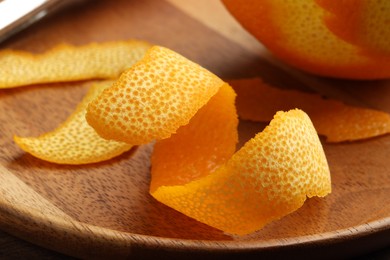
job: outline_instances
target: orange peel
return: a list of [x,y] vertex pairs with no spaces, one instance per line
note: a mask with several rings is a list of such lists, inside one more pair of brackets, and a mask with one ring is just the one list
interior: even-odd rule
[[346,0],[337,2],[330,0],[316,0],[317,4],[329,12],[324,17],[324,22],[329,30],[340,38],[356,46],[359,46],[364,53],[369,54],[376,55],[380,58],[387,58],[390,53],[390,27],[387,25],[390,12],[390,5],[388,1],[364,0],[357,1],[355,0]]
[[169,138],[162,140],[156,142],[151,160],[152,164],[152,177],[150,189],[152,191],[156,190],[158,186],[163,186],[167,184],[183,185],[190,179],[197,179],[202,177],[221,165],[227,161],[234,154],[238,140],[238,134],[237,129],[238,123],[238,119],[234,103],[236,94],[229,85],[224,84],[217,93],[211,98],[207,104],[200,109],[187,125],[179,128],[176,133]]
[[222,0],[228,10],[237,20],[246,29],[274,54],[279,59],[302,70],[318,75],[341,78],[358,79],[385,79],[390,77],[390,30],[388,24],[388,19],[390,12],[390,6],[388,1],[367,0],[345,0],[341,1],[325,0],[293,0],[289,1],[279,0]]
[[[191,143],[204,144],[209,137],[205,134],[195,135],[192,124],[196,124],[196,129],[202,133],[213,131],[215,136],[223,135],[226,128],[220,131],[214,127],[214,121],[217,117],[209,117],[202,114],[210,115],[209,105],[211,110],[219,105],[227,105],[221,101],[211,101],[204,107],[199,121],[197,114],[189,124],[179,129],[170,139],[157,141],[152,159],[152,174],[151,195],[159,201],[201,222],[231,234],[244,235],[260,229],[269,222],[276,220],[296,210],[302,206],[307,197],[317,196],[322,197],[331,192],[331,183],[328,165],[318,136],[308,116],[300,110],[294,110],[287,112],[278,112],[267,128],[245,144],[240,150],[226,161],[226,155],[230,153],[232,144],[222,140],[218,150],[228,149],[218,164],[202,173],[197,174],[192,172],[208,168],[209,160],[203,156],[202,152],[192,152],[189,148],[182,150],[182,138],[192,136]],[[180,154],[181,159],[185,163],[178,162],[178,168],[164,166],[171,164],[171,154]],[[234,128],[230,127],[227,132],[234,132]],[[200,160],[204,163],[203,167],[198,166]],[[230,114],[233,122],[236,114]],[[204,148],[196,150],[207,150],[207,143]]]
[[85,118],[86,109],[89,102],[98,96],[103,90],[111,85],[112,81],[95,82],[81,102],[67,120],[54,130],[37,137],[24,137],[14,136],[14,140],[21,149],[43,160],[60,164],[85,164],[98,162],[110,159],[119,155],[126,151],[130,150],[133,146],[126,143],[107,140],[100,137],[95,131],[87,122]]
[[232,85],[237,94],[237,108],[240,118],[247,120],[267,122],[271,120],[273,115],[276,111],[297,108],[304,110],[310,117],[318,133],[327,137],[327,142],[334,142],[351,141],[365,139],[385,134],[390,133],[390,115],[384,112],[366,108],[349,106],[339,101],[330,99],[324,99],[319,94],[306,93],[294,90],[284,90],[272,87],[266,84],[259,78],[251,78],[247,79],[229,80],[228,82]]
[[[278,112],[267,128],[249,141],[236,153],[238,119],[235,107],[235,92],[227,83],[199,65],[168,49],[157,46],[150,49],[148,44],[139,42],[116,43],[80,47],[62,46],[41,55],[31,55],[13,51],[0,53],[1,66],[10,66],[9,74],[0,84],[0,88],[21,86],[28,84],[97,78],[108,78],[116,76],[129,66],[114,83],[106,81],[94,84],[70,117],[56,129],[37,137],[14,137],[15,142],[25,151],[43,160],[61,164],[82,164],[98,162],[110,159],[130,149],[135,145],[147,143],[157,139],[152,157],[152,179],[150,189],[151,195],[161,202],[199,221],[229,233],[243,235],[258,230],[268,223],[289,214],[302,206],[307,197],[317,196],[322,197],[332,192],[328,164],[318,136],[308,116],[302,110],[292,110],[288,112]],[[23,66],[32,66],[33,70],[28,70]],[[75,67],[71,61],[79,60]],[[107,67],[101,64],[116,64]],[[124,57],[124,53],[131,56]]]
[[73,81],[102,78],[101,79],[115,78],[141,58],[144,54],[152,45],[143,41],[131,40],[129,41],[122,41],[99,43],[93,43],[82,46],[77,46],[61,44],[43,54],[33,54],[28,52],[13,50],[4,50],[0,52],[0,88],[11,88],[25,85],[56,82]]
[[212,73],[180,55],[166,48],[155,46],[150,49],[140,61],[123,73],[117,81],[89,104],[86,117],[88,122],[102,137],[137,144],[147,143],[157,139],[152,156],[152,176],[150,194],[159,201],[199,221],[229,233],[243,235],[259,229],[269,222],[277,219],[301,207],[307,196],[324,196],[331,191],[329,170],[322,146],[317,134],[308,116],[302,111],[294,110],[286,113],[280,112],[266,129],[234,154],[238,138],[237,127],[238,121],[235,106],[235,94],[231,87]]
[[153,140],[167,138],[181,126],[186,125],[195,114],[218,90],[224,83],[221,79],[199,65],[164,47],[155,46],[148,50],[143,59],[142,59],[122,74],[112,87],[103,92],[100,96],[90,103],[86,116],[89,123],[103,138],[127,142],[134,145],[147,143]]

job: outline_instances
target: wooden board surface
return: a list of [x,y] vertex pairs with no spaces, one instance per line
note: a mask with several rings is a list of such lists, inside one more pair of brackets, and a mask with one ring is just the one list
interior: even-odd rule
[[[245,256],[314,256],[318,257],[349,256],[390,245],[390,166],[387,159],[390,149],[390,135],[352,143],[324,144],[332,175],[333,193],[324,199],[309,199],[301,209],[253,234],[241,237],[233,237],[195,221],[155,201],[148,193],[149,181],[149,157],[152,146],[143,146],[108,162],[82,166],[61,166],[41,161],[21,151],[12,141],[13,134],[24,136],[37,135],[54,128],[68,116],[86,92],[88,82],[55,84],[48,86],[34,86],[0,91],[0,213],[0,229],[41,246],[78,257],[151,256],[179,257],[191,253],[189,257],[214,258],[225,254]],[[234,78],[250,76],[261,76],[269,83],[280,87],[313,90],[355,105],[375,108],[390,112],[390,81],[372,81],[362,82],[324,79],[308,75],[287,67],[272,58],[261,45],[243,31],[226,12],[218,1],[193,1],[125,0],[109,1],[97,0],[62,12],[39,23],[1,45],[0,47],[42,52],[59,43],[85,44],[94,41],[141,39],[170,48],[197,62],[223,78]],[[240,125],[240,142],[247,140],[265,125],[242,121]]]

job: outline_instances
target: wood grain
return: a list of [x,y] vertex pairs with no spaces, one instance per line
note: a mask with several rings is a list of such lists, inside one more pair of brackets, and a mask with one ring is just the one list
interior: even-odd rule
[[[191,252],[191,257],[213,258],[227,255],[246,257],[286,257],[311,256],[321,258],[352,256],[390,244],[390,167],[387,162],[390,149],[390,135],[352,143],[324,144],[332,175],[333,193],[324,199],[309,199],[301,209],[279,221],[274,222],[257,232],[244,237],[232,237],[189,218],[157,202],[148,194],[149,180],[149,160],[152,144],[140,147],[110,161],[84,166],[61,166],[41,161],[22,152],[12,141],[12,135],[36,135],[54,128],[68,116],[86,92],[88,82],[76,82],[4,90],[0,90],[0,207],[0,229],[31,242],[72,256],[89,258],[120,257],[179,257]],[[226,11],[215,6],[212,13],[221,18],[206,22],[202,16],[187,14],[209,8],[206,1],[201,1],[191,8],[179,8],[180,1],[169,2],[156,0],[137,1],[133,0],[102,1],[98,0],[61,13],[37,24],[3,44],[0,48],[16,48],[39,53],[61,42],[81,44],[97,41],[138,38],[168,47],[199,63],[223,78],[261,76],[269,83],[280,87],[314,90],[356,105],[376,108],[390,112],[390,81],[374,81],[360,82],[325,79],[308,75],[281,64],[260,47],[259,52],[243,42],[250,41],[246,37],[231,40],[228,33],[219,33],[220,28],[237,28],[231,19],[225,20]],[[242,121],[239,127],[241,144],[265,125]]]

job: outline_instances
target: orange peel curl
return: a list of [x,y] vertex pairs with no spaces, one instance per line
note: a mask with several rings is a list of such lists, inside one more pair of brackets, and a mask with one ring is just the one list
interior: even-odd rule
[[[211,120],[208,106],[215,107],[211,99],[201,112],[201,120],[197,119],[198,113],[189,124],[179,129],[170,139],[157,141],[152,159],[152,177],[151,192],[152,196],[161,202],[199,221],[231,234],[244,235],[260,229],[269,222],[276,220],[296,210],[302,206],[307,197],[317,196],[322,197],[331,192],[331,183],[329,170],[325,155],[317,134],[308,116],[300,110],[292,110],[288,112],[278,112],[267,128],[249,141],[229,159],[220,161],[206,172],[196,174],[192,172],[201,169],[199,161],[203,162],[205,169],[209,164],[209,160],[203,157],[203,153],[193,152],[189,149],[182,150],[182,137],[194,136],[190,143],[204,143],[209,137],[202,135],[193,136],[193,123],[201,134],[211,130],[222,135],[226,129],[219,131],[213,123],[215,117],[211,116]],[[180,154],[182,160],[185,164],[178,162],[177,168],[169,167],[172,154]],[[226,147],[228,151],[220,157],[225,159],[233,144],[222,141],[218,150],[222,150]],[[207,145],[202,149],[197,150],[207,150]],[[234,132],[231,126],[229,132]],[[231,114],[232,119],[236,114]],[[203,115],[205,112],[209,117]]]
[[237,127],[238,121],[235,106],[235,94],[231,87],[215,75],[171,50],[156,45],[148,51],[143,59],[121,75],[115,83],[88,106],[87,121],[104,137],[139,144],[157,139],[152,156],[152,179],[150,189],[151,195],[159,201],[199,221],[229,233],[243,235],[259,229],[271,221],[278,219],[302,206],[307,196],[324,196],[331,191],[329,170],[324,152],[317,134],[308,116],[302,111],[294,110],[286,113],[280,112],[266,129],[250,141],[235,154],[235,148],[238,138]]
[[207,104],[200,109],[187,125],[181,127],[169,138],[162,140],[156,142],[151,160],[152,168],[152,177],[150,190],[155,191],[159,186],[172,185],[182,185],[188,182],[189,179],[197,179],[203,177],[213,171],[228,160],[234,154],[238,140],[238,119],[234,103],[236,94],[229,85],[224,84],[217,93],[211,98]]
[[129,41],[120,41],[100,43],[93,43],[82,46],[76,46],[64,44],[59,45],[45,53],[39,54],[33,54],[28,52],[13,50],[4,50],[0,52],[0,89],[16,87],[27,85],[36,84],[57,82],[74,81],[89,79],[104,79],[115,78],[141,58],[144,54],[152,45],[143,41],[131,40]]
[[111,85],[113,81],[105,81],[95,83],[72,114],[68,117],[69,118],[54,130],[37,137],[24,137],[14,136],[14,140],[21,149],[43,160],[60,164],[85,164],[99,162],[107,160],[117,156],[131,149],[133,146],[126,143],[107,140],[100,137],[92,127],[87,122],[85,118],[86,109],[89,102],[98,96],[103,90]]
[[356,141],[390,133],[390,115],[384,112],[372,109],[350,106],[336,100],[322,98],[319,94],[306,93],[294,90],[284,90],[272,87],[266,84],[259,78],[251,78],[247,79],[229,80],[228,82],[232,85],[237,94],[237,108],[240,118],[247,120],[266,122],[270,121],[276,111],[297,108],[301,109],[309,115],[318,133],[327,137],[326,142]]
[[89,105],[86,117],[90,125],[104,138],[127,142],[135,145],[147,143],[153,140],[167,138],[181,126],[186,125],[195,114],[218,90],[224,83],[221,79],[199,65],[164,47],[154,46],[144,55],[146,56],[122,74],[116,82]]

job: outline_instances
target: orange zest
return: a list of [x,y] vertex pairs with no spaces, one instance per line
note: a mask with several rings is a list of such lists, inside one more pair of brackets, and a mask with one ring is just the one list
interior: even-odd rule
[[126,143],[107,140],[100,137],[95,131],[87,122],[85,118],[86,109],[89,102],[98,96],[103,90],[111,85],[113,81],[105,81],[96,83],[92,86],[87,94],[68,119],[54,130],[37,137],[23,137],[15,136],[14,139],[16,143],[20,148],[36,157],[46,161],[62,164],[85,164],[99,162],[107,160],[117,156],[131,149],[133,146]]
[[156,142],[152,158],[152,177],[150,189],[152,193],[160,186],[173,185],[183,185],[189,181],[203,177],[222,165],[234,154],[238,140],[238,134],[237,129],[238,123],[238,119],[234,103],[236,95],[230,85],[224,84],[218,92],[210,100],[207,104],[200,109],[187,125],[181,127],[169,138],[162,140]]
[[233,87],[237,94],[237,108],[239,116],[243,119],[248,120],[267,122],[271,120],[275,112],[281,110],[287,110],[297,108],[301,109],[309,115],[318,133],[326,136],[328,142],[337,142],[359,140],[390,133],[390,115],[384,112],[366,108],[349,106],[339,101],[330,99],[325,99],[317,94],[306,93],[293,90],[284,90],[275,88],[268,85],[258,78],[251,79],[231,80],[229,82]]
[[237,126],[238,122],[235,106],[235,94],[231,87],[212,73],[174,52],[163,47],[155,46],[148,51],[142,60],[123,73],[113,85],[89,104],[87,116],[88,122],[105,138],[124,141],[134,144],[146,143],[156,139],[152,160],[152,176],[150,194],[159,201],[199,221],[229,233],[243,235],[259,229],[271,221],[278,219],[302,206],[307,196],[324,196],[331,191],[329,170],[323,149],[317,134],[308,116],[300,110],[293,110],[287,113],[279,112],[269,126],[235,153],[235,147],[238,140]]
[[320,140],[307,114],[297,109],[286,112],[277,112],[270,124],[236,152],[238,119],[235,102],[236,94],[231,86],[209,71],[175,52],[163,47],[155,46],[150,49],[147,43],[133,41],[89,45],[82,47],[62,46],[41,55],[30,55],[14,51],[0,53],[1,66],[9,67],[4,79],[0,79],[0,87],[14,87],[28,84],[97,78],[108,78],[120,76],[114,81],[106,81],[95,83],[70,117],[54,130],[37,137],[13,137],[20,148],[38,158],[60,164],[82,164],[98,162],[110,159],[138,145],[156,140],[151,160],[151,177],[150,194],[159,201],[201,222],[228,233],[242,235],[256,231],[268,223],[278,219],[300,208],[308,197],[323,197],[331,192],[331,181],[328,165]]
[[[215,128],[215,121],[217,117],[212,116],[214,106],[222,105],[224,101],[217,96],[224,93],[219,93],[203,108],[199,112],[188,125],[182,127],[169,139],[157,142],[152,159],[152,175],[151,194],[159,201],[201,222],[231,234],[245,235],[260,229],[269,222],[276,220],[296,210],[302,206],[307,197],[317,196],[322,197],[331,192],[331,183],[328,165],[320,142],[311,121],[305,113],[299,110],[294,110],[287,112],[278,112],[267,128],[245,144],[240,150],[227,160],[234,143],[226,141],[219,137],[220,147],[214,149],[217,155],[211,160],[203,155],[203,151],[208,150],[207,141],[209,137],[203,133],[212,132],[213,136],[223,136],[227,129],[230,135],[236,129],[232,127]],[[182,138],[191,137],[190,144],[197,144],[196,150],[188,148],[183,150]],[[178,154],[172,158],[180,159],[176,168],[172,166],[171,154]],[[236,115],[231,113],[229,122],[234,121]],[[194,128],[203,134],[194,135]]]
[[102,79],[115,78],[141,58],[150,46],[147,42],[133,40],[131,41],[121,41],[101,43],[93,43],[83,46],[59,45],[45,53],[41,54],[34,54],[27,52],[12,50],[4,50],[0,52],[0,88],[9,88],[33,84],[70,81],[75,81],[89,79]]
[[140,61],[123,73],[116,82],[89,105],[86,117],[90,125],[104,138],[127,142],[134,145],[147,143],[153,140],[167,138],[181,126],[186,125],[195,114],[218,90],[224,83],[221,79],[205,69],[180,55],[164,47],[153,46]]

